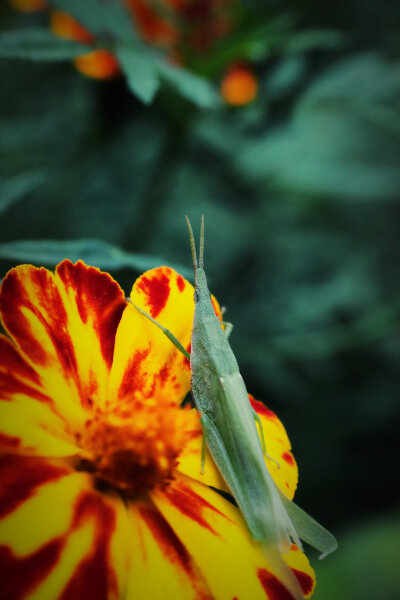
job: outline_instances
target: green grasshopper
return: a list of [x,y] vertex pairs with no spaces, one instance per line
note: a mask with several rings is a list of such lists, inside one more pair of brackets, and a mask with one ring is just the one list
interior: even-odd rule
[[[336,549],[337,543],[334,537],[281,492],[275,484],[265,464],[263,446],[255,424],[256,417],[249,401],[248,394],[235,357],[228,341],[228,337],[214,311],[204,269],[204,218],[201,223],[199,258],[198,263],[192,227],[186,216],[189,231],[195,278],[195,311],[192,331],[190,356],[171,332],[166,329],[145,313],[190,360],[192,393],[196,407],[199,413],[205,441],[245,520],[251,536],[259,542],[269,566],[290,592],[296,600],[304,598],[297,580],[280,555],[288,551],[292,541],[301,549],[301,539],[322,552],[321,559]],[[202,453],[202,469],[204,465],[205,444]]]

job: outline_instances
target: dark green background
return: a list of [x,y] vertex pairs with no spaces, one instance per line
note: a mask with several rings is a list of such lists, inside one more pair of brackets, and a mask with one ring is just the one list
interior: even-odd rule
[[[129,92],[123,79],[101,83],[84,78],[68,63],[41,63],[2,59],[0,63],[0,147],[1,275],[16,263],[36,261],[31,248],[9,244],[18,240],[102,240],[141,256],[144,266],[166,263],[191,268],[184,214],[197,226],[202,212],[206,220],[206,267],[213,292],[227,308],[227,317],[235,326],[231,339],[249,390],[275,410],[285,423],[301,470],[297,502],[338,535],[340,549],[323,563],[314,562],[319,580],[315,600],[397,600],[400,596],[399,547],[400,531],[399,502],[400,226],[400,69],[399,2],[354,0],[330,3],[300,1],[248,2],[245,11],[237,15],[237,33],[216,46],[207,56],[193,56],[189,65],[217,85],[223,70],[233,58],[251,60],[261,86],[256,102],[246,107],[203,110],[165,84],[151,105],[144,105]],[[85,242],[88,260],[111,271],[128,294],[137,272],[118,259],[111,263],[97,252],[104,248]],[[1,30],[46,24],[46,15],[18,15],[3,3],[0,9]],[[77,257],[72,244],[60,249],[61,257],[39,243],[37,263],[51,265],[63,256]]]

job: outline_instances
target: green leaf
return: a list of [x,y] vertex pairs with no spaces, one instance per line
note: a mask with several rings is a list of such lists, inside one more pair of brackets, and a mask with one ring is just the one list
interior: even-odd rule
[[158,60],[158,68],[160,77],[165,80],[178,90],[180,94],[190,100],[201,108],[212,108],[222,104],[218,94],[208,81],[184,69],[175,66],[164,60]]
[[5,32],[0,35],[0,56],[9,58],[26,59],[37,61],[51,61],[68,60],[91,50],[91,47],[58,37],[54,35],[46,29],[36,28],[25,28],[17,30]]
[[141,48],[137,48],[123,44],[119,44],[116,49],[116,54],[120,62],[122,68],[127,78],[128,85],[131,91],[145,103],[147,104],[151,102],[159,86],[159,81],[154,61],[148,53],[141,51]]
[[321,29],[311,29],[294,33],[289,35],[287,41],[283,44],[285,51],[292,53],[300,53],[318,49],[337,49],[343,46],[345,42],[345,37],[343,33],[335,30]]
[[0,258],[4,258],[19,261],[27,261],[34,264],[55,265],[67,257],[73,261],[82,260],[86,263],[107,270],[119,270],[125,268],[131,268],[140,272],[165,264],[174,268],[186,276],[191,275],[191,271],[185,267],[179,265],[169,264],[164,258],[143,254],[127,252],[105,241],[94,239],[82,239],[78,240],[21,240],[8,242],[0,244]]
[[217,106],[220,102],[219,96],[208,81],[186,70],[170,64],[163,56],[141,44],[119,44],[114,48],[128,81],[131,91],[145,103],[150,103],[158,89],[161,79],[167,82],[183,96],[202,108],[211,108]]
[[40,171],[30,171],[19,175],[3,182],[0,186],[0,214],[4,212],[15,202],[22,198],[41,184],[44,179],[44,174]]

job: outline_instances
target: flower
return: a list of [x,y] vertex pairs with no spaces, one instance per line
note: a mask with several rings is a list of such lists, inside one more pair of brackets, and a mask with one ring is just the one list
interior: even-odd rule
[[[121,0],[127,11],[127,16],[132,19],[132,28],[136,27],[143,40],[150,44],[166,51],[168,58],[175,62],[181,63],[186,50],[200,54],[206,52],[216,40],[228,34],[231,28],[230,12],[232,0],[196,0],[188,2],[184,0],[166,0],[165,6],[157,6],[148,0]],[[117,76],[121,71],[118,61],[112,53],[103,49],[96,49],[73,60],[75,67],[86,76],[98,79],[111,79]],[[64,12],[50,9],[50,26],[53,33],[63,38],[86,44],[95,44],[95,36],[73,17]],[[15,8],[22,11],[34,11],[46,8],[46,0],[9,0]]]
[[[257,544],[250,537],[238,509],[217,490],[227,490],[209,453],[206,458],[205,473],[200,475],[202,435],[196,410],[180,406],[190,388],[190,368],[188,362],[158,329],[127,301],[119,285],[108,275],[93,267],[64,260],[53,272],[25,264],[11,270],[1,283],[0,312],[6,335],[0,335],[0,597],[6,599],[73,600],[144,600],[148,598],[286,600],[292,598],[268,566]],[[164,267],[145,272],[132,287],[131,300],[171,330],[188,349],[194,309],[192,285],[171,269]],[[280,469],[269,459],[267,465],[279,488],[291,499],[297,483],[297,468],[283,424],[262,403],[250,398],[263,423],[269,454],[281,463]],[[315,576],[305,556],[294,545],[285,559],[298,578],[306,597],[312,594]],[[217,315],[220,308],[214,299]]]
[[[212,48],[214,43],[228,35],[234,28],[234,12],[235,2],[231,0],[191,0],[166,0],[162,6],[148,0],[123,0],[128,15],[132,20],[132,27],[136,27],[142,39],[147,43],[165,51],[167,60],[184,65],[190,57],[205,56]],[[236,106],[240,106],[250,103],[257,96],[258,82],[250,67],[246,65],[233,63],[223,73],[221,85],[221,95],[226,103]],[[86,76],[97,79],[113,79],[121,73],[119,62],[112,52],[104,49],[95,49],[74,59],[74,66]],[[63,38],[90,45],[96,42],[95,36],[69,14],[56,10],[50,10],[50,27],[53,33]],[[46,8],[46,0],[9,0],[14,7],[23,11],[34,11]]]

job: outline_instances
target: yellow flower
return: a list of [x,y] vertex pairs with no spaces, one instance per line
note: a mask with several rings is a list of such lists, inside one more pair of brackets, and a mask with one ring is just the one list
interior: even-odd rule
[[[201,431],[196,410],[180,406],[190,388],[190,370],[188,362],[151,322],[126,301],[122,290],[109,275],[83,263],[64,260],[53,273],[26,264],[11,270],[3,280],[0,296],[0,312],[7,335],[0,338],[0,598],[6,600],[110,600],[185,599],[291,600],[290,595],[267,565],[257,545],[250,538],[237,508],[217,490],[227,491],[209,454],[204,475],[200,475]],[[131,299],[175,334],[188,349],[194,308],[193,287],[173,270],[163,267],[145,273],[134,283]],[[293,496],[297,481],[297,469],[284,428],[274,413],[250,398],[262,420],[270,455],[281,463],[279,471],[271,460],[267,463],[276,482],[289,497]],[[297,576],[307,598],[314,588],[314,574],[305,556],[294,546],[285,559]]]

